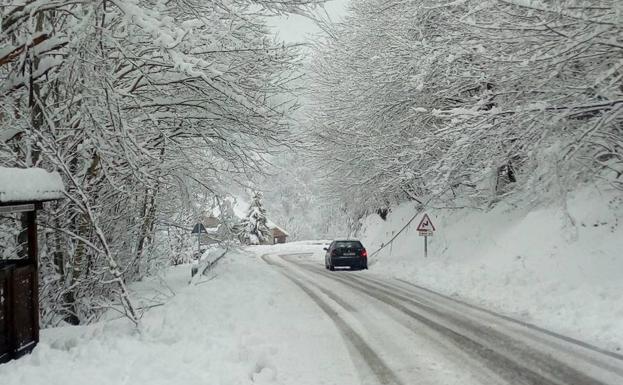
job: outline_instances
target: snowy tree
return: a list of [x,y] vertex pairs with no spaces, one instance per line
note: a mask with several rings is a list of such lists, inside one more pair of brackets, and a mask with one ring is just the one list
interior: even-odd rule
[[329,198],[328,193],[319,182],[324,179],[323,171],[316,169],[313,165],[314,157],[309,154],[315,150],[304,144],[304,140],[300,139],[301,145],[297,145],[293,151],[286,151],[271,158],[272,167],[268,169],[268,173],[260,182],[265,199],[265,205],[271,214],[271,220],[286,229],[290,235],[289,241],[300,240],[329,238],[339,234],[346,234],[345,221],[339,215],[335,215],[337,208],[341,203],[336,199]]
[[262,204],[263,195],[261,192],[255,191],[253,194],[252,199],[245,218],[243,218],[238,226],[239,236],[240,240],[245,244],[257,245],[266,243],[270,241],[271,232],[267,224],[266,211]]
[[237,230],[240,220],[236,215],[233,207],[234,203],[233,197],[229,196],[222,199],[218,199],[218,210],[219,214],[218,216],[220,225],[219,230],[224,242],[231,243],[238,240]]
[[360,0],[352,3],[350,15],[316,46],[311,71],[313,111],[310,115],[311,140],[317,145],[317,163],[323,165],[327,194],[338,197],[354,220],[401,200],[470,199],[474,204],[485,205],[500,199],[499,194],[546,199],[587,180],[597,180],[622,188],[623,154],[621,127],[623,116],[621,79],[622,35],[621,2],[612,0],[589,2],[579,0],[462,2]]
[[263,16],[290,11],[300,13],[321,2],[314,0],[291,0],[279,2],[234,0],[170,2],[149,1],[101,2],[26,2],[22,4],[0,0],[0,165],[20,167],[39,166],[60,171],[66,182],[68,199],[51,205],[48,216],[40,216],[41,226],[46,230],[41,256],[43,322],[90,322],[112,305],[137,322],[140,315],[135,312],[127,294],[126,283],[141,278],[154,262],[155,249],[167,239],[162,218],[173,219],[182,227],[188,226],[193,216],[191,202],[204,194],[223,195],[219,188],[222,180],[241,179],[263,170],[267,149],[288,139],[289,117],[296,104],[276,97],[290,91],[290,81],[298,76],[300,54],[296,48],[273,41]]

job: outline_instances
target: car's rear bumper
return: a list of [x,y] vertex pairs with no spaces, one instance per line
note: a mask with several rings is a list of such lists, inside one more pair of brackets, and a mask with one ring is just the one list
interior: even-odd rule
[[356,257],[334,257],[331,261],[333,265],[333,266],[342,267],[346,266],[353,267],[363,267],[367,265],[367,260],[366,258]]

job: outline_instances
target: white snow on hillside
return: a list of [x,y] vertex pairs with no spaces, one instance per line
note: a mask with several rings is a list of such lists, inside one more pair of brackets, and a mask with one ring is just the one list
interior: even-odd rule
[[[621,276],[623,269],[623,228],[619,223],[623,218],[622,197],[615,191],[599,191],[593,188],[585,188],[570,194],[567,204],[568,213],[559,205],[526,209],[516,209],[507,204],[501,203],[490,211],[471,209],[430,209],[426,211],[433,220],[437,231],[429,240],[429,257],[424,259],[423,238],[417,235],[416,229],[420,216],[392,244],[370,259],[370,270],[404,279],[443,293],[460,297],[550,329],[618,351],[623,348],[623,283]],[[376,250],[402,228],[416,212],[414,204],[405,204],[393,209],[385,222],[376,214],[367,218],[360,236],[369,251]]]

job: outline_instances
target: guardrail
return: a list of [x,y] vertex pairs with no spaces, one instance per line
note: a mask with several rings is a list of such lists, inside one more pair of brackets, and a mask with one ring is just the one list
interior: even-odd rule
[[[198,265],[192,266],[191,271],[191,279],[190,284],[196,284],[199,278],[197,278],[207,274],[229,251],[229,247],[224,248],[220,248],[208,250],[203,256]],[[215,258],[211,258],[211,254],[215,254]]]

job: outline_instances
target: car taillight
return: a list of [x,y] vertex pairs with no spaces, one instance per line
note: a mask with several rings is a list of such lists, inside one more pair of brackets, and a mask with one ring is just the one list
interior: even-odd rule
[[367,258],[368,254],[367,256],[367,253],[366,249],[363,249],[361,252],[361,257],[363,257]]

